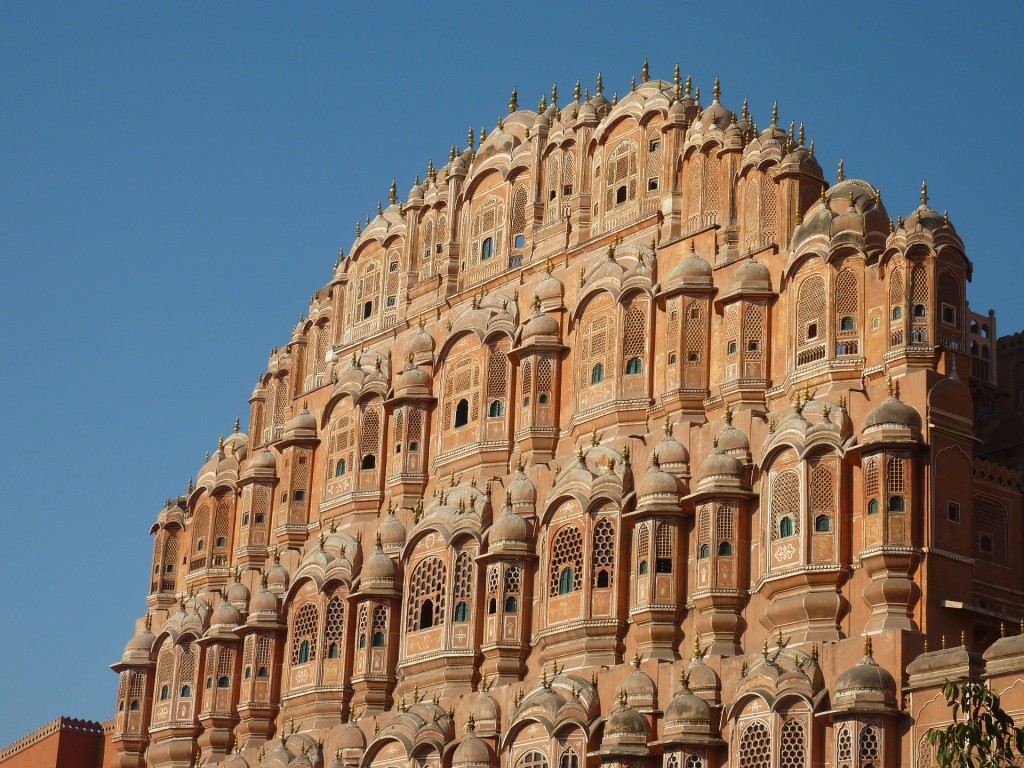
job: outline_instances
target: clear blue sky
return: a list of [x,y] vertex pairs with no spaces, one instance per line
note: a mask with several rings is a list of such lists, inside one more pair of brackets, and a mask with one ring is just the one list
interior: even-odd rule
[[491,4],[375,3],[3,3],[0,8],[0,314],[8,341],[1,379],[8,427],[3,442],[3,520],[0,745],[61,714],[104,720],[113,715],[116,677],[111,671],[144,608],[151,554],[150,527],[165,497],[179,493],[245,404],[272,346],[285,344],[312,291],[327,280],[339,247],[351,245],[356,220],[374,212],[394,176],[403,197],[430,158],[444,162],[452,143],[464,144],[468,125],[493,127],[518,83],[521,104],[532,107],[556,81],[566,102],[577,78],[592,89],[601,70],[608,90],[623,93],[647,56],[653,76],[670,79],[676,61],[709,99],[714,76],[721,76],[724,103],[737,109],[746,96],[761,126],[778,98],[782,124],[804,121],[828,176],[845,157],[847,174],[879,184],[893,216],[915,208],[922,178],[928,178],[933,208],[948,208],[977,270],[968,295],[974,310],[997,309],[1002,334],[1022,328],[1020,220],[1024,3],[916,3],[690,4],[677,1],[627,4],[615,11],[584,2]]

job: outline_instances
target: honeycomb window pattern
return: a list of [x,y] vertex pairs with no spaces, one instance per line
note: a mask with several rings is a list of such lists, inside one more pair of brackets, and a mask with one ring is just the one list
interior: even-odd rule
[[344,601],[340,596],[334,595],[327,604],[324,637],[324,657],[329,657],[328,650],[333,643],[340,647],[344,630]]
[[[296,614],[292,647],[292,664],[296,665],[307,661],[313,661],[316,657],[316,638],[319,626],[319,611],[316,605],[312,603],[307,603],[300,608]],[[307,643],[308,653],[308,659],[302,659],[303,642]]]
[[760,721],[754,721],[746,726],[739,741],[738,758],[738,768],[772,768],[771,739],[770,732],[766,724]]
[[594,587],[612,587],[614,568],[614,528],[609,518],[601,518],[595,526],[593,536],[593,560],[592,575]]
[[805,730],[802,722],[796,719],[789,719],[783,725],[780,732],[779,745],[779,759],[778,768],[804,768],[805,762]]
[[792,519],[792,535],[799,535],[800,530],[799,521],[799,479],[795,470],[788,470],[781,473],[774,478],[771,485],[771,536],[774,541],[781,538],[780,529],[782,519],[786,517]]
[[[439,557],[427,557],[414,568],[409,584],[409,604],[408,627],[409,631],[416,631],[444,623],[444,602],[447,576],[445,563]],[[430,622],[428,627],[421,626],[424,622],[424,606],[429,600],[430,606]]]
[[852,749],[852,736],[851,729],[848,725],[844,725],[840,729],[836,738],[836,764],[837,768],[853,768],[852,763],[853,756]]
[[879,732],[872,726],[868,725],[861,729],[859,737],[859,745],[858,754],[860,767],[864,768],[869,764],[874,766],[878,766],[881,755]]
[[550,572],[550,595],[554,597],[559,595],[559,583],[562,570],[567,566],[572,568],[573,578],[572,591],[579,591],[582,586],[582,534],[576,526],[568,526],[561,529],[556,536],[552,548]]

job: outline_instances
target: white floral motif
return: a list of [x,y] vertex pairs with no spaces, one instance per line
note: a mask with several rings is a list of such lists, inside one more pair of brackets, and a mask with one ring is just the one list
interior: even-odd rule
[[775,553],[775,559],[780,562],[791,558],[795,555],[796,551],[795,547],[791,544],[787,544],[778,548]]

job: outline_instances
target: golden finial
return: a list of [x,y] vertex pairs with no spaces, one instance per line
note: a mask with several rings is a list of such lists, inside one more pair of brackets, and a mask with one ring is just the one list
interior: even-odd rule
[[778,632],[776,640],[776,647],[780,649],[783,648],[784,644],[783,637],[781,629]]
[[870,635],[865,635],[864,640],[864,652],[865,656],[871,657],[873,653],[872,639]]
[[1001,638],[1006,637],[1006,633],[1005,622],[1000,622],[1000,636]]
[[375,535],[375,547],[379,549],[383,547],[382,546],[381,537],[379,532],[378,531]]
[[945,650],[946,648],[946,637],[944,633],[941,635],[940,642],[940,646],[941,650]]
[[636,79],[634,75],[631,79],[631,92],[635,92],[637,87],[636,83]]
[[510,99],[508,105],[509,110],[509,114],[512,114],[518,110],[518,95],[517,86],[514,86],[511,93]]
[[803,147],[805,144],[805,133],[804,124],[801,122],[799,126],[798,138],[799,146]]
[[838,167],[837,177],[840,182],[845,181],[845,174],[844,163],[843,159],[840,159]]
[[427,172],[428,178],[433,179],[436,175],[436,170],[432,159],[430,159],[428,163],[428,168]]
[[768,424],[768,430],[770,434],[775,432],[776,424],[774,417],[770,417]]
[[889,228],[888,230],[890,234],[894,233],[895,231],[895,224],[891,218],[889,220]]
[[614,92],[613,94],[612,107],[617,106],[618,100],[617,92]]
[[549,684],[547,672],[547,668],[542,666],[542,671],[541,684],[543,688],[548,688]]
[[678,63],[676,63],[674,69],[673,79],[673,83],[677,86],[681,85],[681,80],[680,67]]
[[599,72],[597,76],[596,87],[596,94],[600,95],[603,94],[604,87],[603,82],[603,75]]
[[652,452],[651,459],[651,466],[656,469],[660,469],[660,460],[657,452]]
[[639,651],[635,651],[634,656],[632,660],[632,666],[635,668],[639,668],[641,664],[641,657]]
[[692,96],[692,77],[688,74],[685,84],[685,94],[688,98]]
[[574,103],[579,104],[581,100],[581,84],[580,80],[577,80],[574,89]]
[[541,307],[541,302],[539,298],[539,295],[535,294],[534,299],[532,305],[535,311],[539,312]]
[[895,393],[895,389],[894,384],[891,373],[887,374],[887,392],[890,397],[894,397]]
[[823,205],[827,205],[828,200],[827,197],[827,190],[828,188],[826,184],[823,184],[821,188],[821,193],[820,200]]
[[962,647],[966,647],[966,634],[964,630],[961,630],[960,641],[960,643]]
[[950,223],[948,209],[945,209],[943,215],[943,219],[944,225],[948,226]]
[[389,194],[389,205],[395,205],[397,201],[397,188],[396,181],[394,178],[391,183]]
[[724,420],[727,425],[732,425],[733,412],[731,408],[730,404],[726,403],[724,415]]
[[[449,163],[454,162],[456,155],[456,149],[454,145],[451,144],[449,154]],[[471,134],[471,128],[470,131]]]
[[642,67],[642,76],[641,74],[642,83],[646,83],[649,82],[649,66],[648,61],[645,57]]
[[538,108],[538,114],[542,113],[547,110],[547,106],[546,95],[542,95]]
[[795,211],[795,222],[798,226],[803,223],[803,216],[801,211],[799,207]]
[[809,154],[812,158],[815,154],[815,143],[813,139],[812,139],[809,146]]
[[923,179],[921,186],[921,193],[920,197],[922,206],[927,206],[929,200],[927,186],[927,182]]
[[557,106],[558,95],[557,84],[556,82],[552,87],[551,94],[551,102],[552,106]]
[[798,390],[796,397],[794,407],[794,412],[798,415],[802,414],[803,407],[803,403],[801,400],[801,394]]
[[582,445],[578,447],[577,455],[577,459],[580,464],[585,464],[585,459],[583,447]]
[[767,636],[763,642],[762,653],[763,657],[767,660],[769,647]]
[[596,427],[594,427],[592,432],[591,439],[591,446],[595,447],[599,445],[599,436],[598,431]]
[[773,104],[771,123],[773,127],[777,127],[778,123],[778,104],[776,100]]
[[788,132],[788,141],[791,146],[795,140],[795,124],[792,120]]
[[218,449],[219,451],[223,451],[224,447],[224,436],[220,434],[218,442]]
[[673,432],[673,423],[670,418],[671,417],[666,416],[664,427],[664,432],[666,436],[672,436]]
[[584,268],[581,264],[579,274],[580,279],[579,284],[582,288],[585,284],[585,273]]
[[144,626],[147,631],[151,629],[152,625],[152,614],[147,611],[144,621]]
[[471,151],[475,148],[475,143],[474,130],[472,125],[468,126],[467,140],[468,146]]
[[717,75],[714,82],[713,91],[713,97],[716,102],[719,100],[721,91],[720,84],[720,80]]
[[1020,632],[1023,636],[1024,634],[1024,619],[1022,619],[1020,623]]
[[467,722],[466,728],[467,732],[475,732],[475,720],[472,714],[470,712]]
[[590,98],[590,94],[589,87],[585,87],[584,92],[584,99],[589,102],[591,97]]
[[693,658],[698,659],[702,657],[702,652],[699,635],[695,634],[694,638],[693,653]]
[[233,430],[236,434],[240,432],[240,417],[236,415],[236,418],[234,424]]

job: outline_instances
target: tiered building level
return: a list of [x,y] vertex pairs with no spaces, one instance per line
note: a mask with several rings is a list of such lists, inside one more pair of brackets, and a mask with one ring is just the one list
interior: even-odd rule
[[[187,489],[156,516],[148,612],[115,668],[120,677],[114,739],[123,766],[263,766],[580,768],[601,765],[677,768],[869,768],[933,764],[923,733],[947,714],[937,688],[946,677],[987,674],[998,688],[1024,671],[1024,640],[999,635],[1024,615],[1021,475],[989,458],[975,431],[975,409],[1002,407],[994,316],[971,313],[965,297],[973,267],[950,219],[927,202],[896,219],[865,180],[827,182],[801,129],[764,126],[714,100],[704,107],[688,83],[648,80],[611,102],[601,93],[526,111],[512,101],[507,118],[414,186],[403,204],[395,194],[361,232],[255,387],[247,429],[224,438]],[[1024,709],[1024,693],[1010,693],[1006,705]]]

